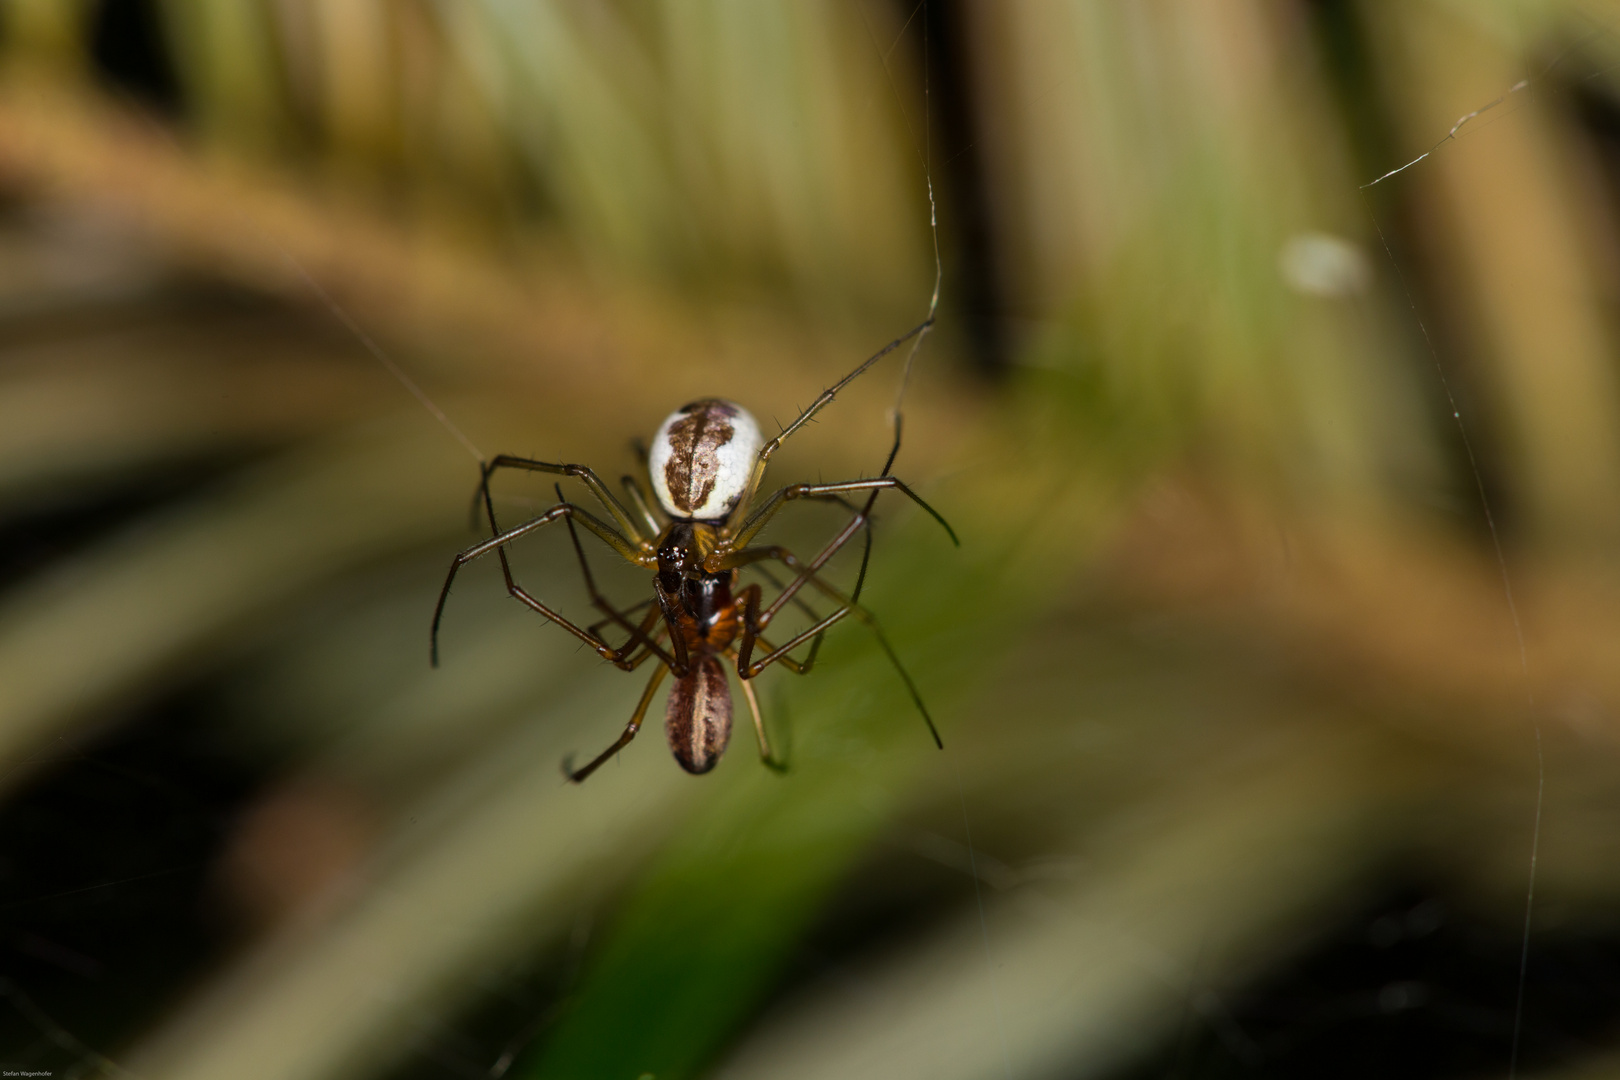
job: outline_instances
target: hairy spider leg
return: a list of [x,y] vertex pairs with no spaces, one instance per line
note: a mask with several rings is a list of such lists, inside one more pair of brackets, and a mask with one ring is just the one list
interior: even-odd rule
[[649,598],[626,608],[618,610],[614,616],[609,616],[589,625],[586,629],[590,632],[599,636],[599,631],[611,623],[615,623],[620,616],[626,618],[655,602],[655,598]]
[[[805,607],[796,595],[857,530],[865,529],[865,543],[854,595],[848,598],[850,603],[858,603],[859,592],[863,589],[871,552],[870,514],[880,491],[893,488],[902,491],[925,509],[947,532],[955,545],[961,545],[954,531],[940,514],[896,478],[885,476],[871,479],[820,485],[794,485],[780,490],[758,510],[736,540],[752,539],[787,501],[804,498],[837,500],[856,514],[826,548],[792,583],[785,587],[760,616],[761,621],[745,626],[745,637],[751,629],[753,638],[757,638],[790,599]],[[766,547],[716,553],[711,559],[718,564],[717,569],[746,565],[765,559],[776,559],[797,570],[802,564],[786,548]],[[774,660],[785,663],[798,674],[807,673],[813,666],[823,639],[817,632],[809,653],[803,661],[794,663],[783,655],[791,646],[775,649],[766,644]],[[858,511],[841,497],[842,493],[859,490],[870,491],[865,507]],[[891,467],[899,446],[899,425],[897,420],[895,442],[884,470]],[[816,579],[817,588],[826,587]],[[909,685],[911,679],[901,670]],[[739,670],[740,677],[751,678]]]
[[[840,495],[818,496],[823,499],[836,502],[863,520],[863,553],[851,599],[858,604],[869,567],[873,541],[871,515],[882,488],[875,488],[870,491],[864,507],[859,510]],[[823,632],[814,638],[804,659],[796,662],[784,656],[780,661],[796,674],[807,674],[812,670],[825,637]],[[902,445],[903,417],[897,407],[893,415],[894,439],[879,477],[888,477]],[[750,564],[777,589],[782,592],[786,587],[760,563]],[[800,597],[795,595],[792,602],[806,613],[812,622],[819,622],[822,618]],[[758,641],[770,652],[774,647],[761,635],[756,635]]]
[[[628,622],[597,590],[571,515],[564,519],[581,568],[582,575],[594,606],[606,611],[629,635],[626,643],[614,651],[622,656],[627,649],[633,652],[628,660],[613,662],[624,670],[634,670],[650,656],[656,655],[664,662],[670,662],[668,655],[658,648],[656,639],[661,635],[663,627],[656,613],[649,612],[638,627]],[[531,603],[529,593],[517,586],[503,545],[497,552],[509,593],[526,603]],[[487,482],[481,488],[492,534],[501,534]],[[586,630],[601,643],[606,644],[594,626]],[[558,483],[555,487],[560,505],[567,505]],[[634,655],[633,647],[641,645],[646,651]]]
[[[747,587],[740,596],[745,602],[744,634],[738,662],[739,677],[744,680],[751,679],[772,662],[787,662],[786,654],[847,616],[853,615],[871,630],[903,681],[936,742],[942,749],[942,741],[915,685],[872,614],[817,576],[817,572],[848,540],[863,523],[863,518],[859,516],[850,521],[816,558],[808,565],[785,548],[775,546],[746,549],[729,555],[727,561],[738,566],[766,559],[778,560],[797,573],[795,580],[762,612],[759,607],[761,591],[757,584]],[[760,661],[750,662],[755,643],[777,613],[805,584],[809,584],[841,605],[833,613],[780,647],[770,649]]]
[[[747,564],[747,568],[759,573],[774,588],[780,591],[787,587],[778,576],[771,572],[760,562]],[[819,621],[823,617],[800,596],[794,596],[793,601],[794,606],[800,609],[813,622]]]
[[[761,448],[748,483],[734,513],[747,513],[761,485],[770,458],[788,438],[807,423],[841,391],[878,361],[919,335],[927,332],[934,325],[935,317],[932,307],[927,318],[871,355],[848,374],[826,390],[790,424]],[[730,536],[732,531],[722,526],[722,538]]]
[[[577,556],[582,576],[593,606],[606,614],[608,619],[615,622],[631,636],[624,647],[637,642],[646,648],[649,654],[656,655],[666,664],[683,667],[656,645],[656,634],[649,636],[650,624],[658,621],[658,613],[650,611],[639,628],[622,615],[597,588],[572,517],[565,519],[572,544]],[[512,580],[504,548],[499,551],[502,566],[509,584]],[[498,532],[491,503],[489,509],[491,527]],[[563,496],[559,484],[556,489],[560,502]],[[586,631],[594,634],[597,624]],[[684,650],[677,646],[676,651],[684,655]]]
[[[748,586],[739,596],[745,605],[743,640],[738,656],[738,675],[745,682],[755,677],[772,663],[792,664],[786,654],[848,616],[853,616],[871,630],[883,651],[901,679],[937,746],[943,750],[943,743],[936,726],[915,684],[872,613],[811,573],[808,577],[801,573],[800,578],[807,581],[841,606],[828,616],[780,646],[769,650],[765,656],[756,661],[750,660],[755,643],[762,640],[757,629],[761,613],[759,607],[761,589],[757,584]],[[767,557],[775,558],[796,570],[803,564],[789,552],[779,548],[769,550]]]
[[[774,771],[785,772],[787,765],[775,757],[770,747],[763,723],[761,710],[751,680],[739,680],[749,707],[754,724],[762,762]],[[737,655],[735,649],[727,649],[724,654],[729,659],[735,660]]]
[[[869,493],[865,506],[859,513],[867,519],[862,557],[854,589],[851,594],[852,601],[859,602],[868,570],[872,548],[872,531],[869,519],[881,490],[875,488]],[[903,417],[897,405],[893,414],[894,426],[894,439],[884,466],[879,475],[885,477],[889,476],[901,447],[903,428]],[[806,667],[813,665],[823,639],[819,635],[813,643],[805,662]]]
[[[780,610],[783,605],[795,595],[858,530],[867,524],[869,510],[865,509],[852,519],[826,547],[763,613],[764,621],[759,628],[764,629]],[[820,494],[828,491],[871,490],[877,492],[890,487],[899,487],[922,505],[946,529],[954,544],[960,546],[953,529],[930,507],[893,478],[877,478],[869,480],[855,481],[826,485],[796,485],[802,488],[809,488],[812,494]],[[761,548],[749,548],[727,554],[720,562],[733,562],[747,552],[786,551],[775,547]],[[745,561],[774,557],[766,553],[753,556]],[[869,507],[876,499],[868,499]]]
[[[863,587],[870,551],[869,514],[879,492],[891,488],[902,490],[935,518],[959,547],[959,541],[951,527],[936,511],[895,477],[886,477],[824,485],[795,485],[782,489],[756,513],[746,527],[749,536],[755,535],[777,508],[794,498],[838,496],[847,491],[869,490],[867,504],[808,566],[785,548],[773,546],[728,552],[716,560],[722,569],[768,559],[782,562],[798,575],[763,612],[759,607],[761,591],[757,584],[745,590],[744,638],[739,656],[738,668],[740,680],[748,681],[773,662],[781,662],[802,674],[810,669],[825,630],[850,614],[869,626],[902,679],[937,744],[942,747],[940,736],[914,683],[873,616],[859,605],[856,598],[845,596],[816,576],[818,571],[864,526],[867,542],[856,589]],[[808,583],[841,604],[839,609],[776,649],[766,643],[767,655],[757,662],[750,662],[754,646],[779,612]],[[815,640],[805,662],[794,664],[786,654],[811,638]],[[900,429],[897,417],[896,438],[884,471],[891,467],[899,446]]]
[[[638,630],[637,635],[648,635],[644,638],[648,643],[640,652],[634,653],[628,663],[620,666],[622,670],[633,671],[639,668],[647,659],[658,658],[660,663],[664,663],[661,651],[657,649],[657,643],[666,635],[667,627],[657,616],[643,620],[642,627],[652,624],[651,631]],[[637,639],[631,638],[621,649],[630,647],[631,643]]]
[[[813,669],[825,635],[824,631],[811,641],[809,651],[803,659],[796,661],[784,655],[777,660],[795,674],[806,675]],[[858,602],[864,583],[873,542],[869,517],[864,534],[864,547],[860,569],[850,600]],[[787,586],[760,563],[753,563],[749,566],[763,576],[775,589],[784,590]],[[792,602],[810,618],[813,623],[820,622],[822,618],[802,597],[795,595]],[[775,646],[762,634],[755,634],[756,641],[769,652],[775,651]]]
[[[767,627],[787,602],[795,599],[805,584],[813,580],[817,588],[827,588],[814,576],[857,530],[865,529],[865,544],[855,594],[847,600],[858,605],[858,593],[863,589],[871,550],[870,512],[880,491],[893,487],[904,491],[927,510],[947,531],[954,543],[959,544],[955,533],[939,514],[892,476],[826,485],[796,485],[783,491],[797,491],[793,498],[838,498],[838,492],[868,489],[871,493],[866,504],[815,559],[798,575],[748,627],[756,638]],[[772,546],[722,553],[715,560],[722,568],[745,565],[767,559],[776,559],[798,571],[803,564],[786,549]],[[800,673],[809,671],[819,650],[821,638],[818,634],[807,658],[799,665]],[[779,501],[774,497],[762,510],[784,505],[786,499]],[[779,655],[784,650],[772,650]],[[895,455],[891,452],[889,465]],[[750,531],[757,533],[758,525]]]
[[[870,517],[881,489],[872,489],[864,506],[858,513],[865,520],[863,552],[854,588],[851,594],[851,601],[858,604],[869,568],[873,539]],[[901,446],[903,418],[897,407],[894,416],[895,437],[880,477],[889,476]],[[806,673],[813,668],[825,635],[820,633],[812,642],[809,652],[800,664],[801,673]],[[758,638],[769,651],[771,647],[762,636]],[[955,534],[951,532],[953,542],[960,546]],[[800,607],[806,606],[799,600]]]
[[[585,465],[549,463],[502,453],[481,468],[480,492],[488,499],[490,478],[497,470],[505,468],[567,476],[581,480],[609,513],[621,530],[637,548],[650,551],[651,539],[642,535],[630,513],[613,495],[592,469]],[[656,528],[651,535],[656,538]]]
[[637,734],[657,688],[670,669],[661,663],[655,670],[645,688],[634,712],[624,731],[615,742],[583,768],[576,771],[570,768],[572,758],[565,758],[562,764],[564,775],[573,783],[580,783],[626,746]]
[[[722,563],[729,551],[745,548],[787,502],[805,498],[822,499],[857,491],[871,491],[874,495],[881,490],[893,489],[901,492],[920,506],[944,528],[956,546],[961,546],[958,537],[945,519],[901,480],[890,475],[873,478],[823,484],[794,484],[779,489],[754,511],[730,539],[728,548],[711,555],[709,562]],[[857,513],[857,525],[867,517],[876,498],[869,498],[866,508]],[[720,567],[704,567],[712,571]]]
[[620,482],[649,530],[649,535],[656,537],[662,533],[662,526],[653,512],[649,501],[636,478],[630,475],[623,475]]
[[[863,559],[854,597],[858,600],[872,546],[872,536],[869,505],[866,512]],[[783,660],[795,674],[806,674],[812,668],[824,637],[819,635],[812,643],[809,655],[801,662]],[[787,586],[758,562],[746,564],[760,574],[776,589],[781,590]],[[857,516],[863,513],[851,503],[839,495],[819,496],[820,501],[835,502]],[[819,621],[822,617],[801,598],[795,597],[793,603],[814,622]],[[759,641],[766,643],[762,636]]]
[[[437,636],[443,613],[454,579],[462,566],[493,551],[501,551],[505,545],[559,519],[576,519],[634,566],[651,568],[653,557],[641,551],[611,527],[573,504],[563,503],[514,528],[464,550],[454,558],[436,606],[430,633],[430,654],[433,666],[438,666]],[[622,667],[634,650],[630,647],[615,649],[599,638],[590,634],[521,589],[506,568],[506,578],[509,594],[574,635],[608,661]],[[503,568],[507,565],[502,551]]]

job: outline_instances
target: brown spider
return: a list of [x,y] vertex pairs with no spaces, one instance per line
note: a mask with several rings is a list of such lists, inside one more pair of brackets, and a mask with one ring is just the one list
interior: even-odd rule
[[[733,710],[721,656],[733,661],[753,718],[763,761],[779,768],[770,751],[751,680],[777,661],[800,675],[810,671],[824,631],[849,615],[868,626],[897,670],[938,745],[943,745],[919,694],[872,615],[858,604],[870,550],[870,513],[881,490],[896,489],[918,503],[959,543],[947,522],[902,481],[888,474],[900,447],[901,422],[896,410],[894,443],[880,477],[826,484],[793,484],[753,505],[772,453],[874,362],[931,328],[933,316],[880,350],[827,390],[776,438],[764,443],[754,418],[738,405],[718,399],[698,400],[672,413],[659,428],[648,461],[651,484],[666,521],[661,523],[634,477],[623,477],[623,486],[637,513],[634,517],[589,467],[500,455],[483,467],[478,493],[495,536],[456,555],[441,592],[431,626],[432,662],[437,666],[437,633],[455,575],[464,564],[494,551],[498,554],[509,594],[589,645],[604,659],[629,672],[653,657],[658,663],[624,732],[610,747],[578,771],[563,765],[569,780],[582,781],[636,736],[655,692],[667,672],[677,676],[667,704],[665,730],[674,758],[691,774],[712,770],[728,744]],[[548,607],[515,582],[504,546],[559,519],[567,522],[591,601],[607,617],[584,629]],[[503,467],[575,477],[588,486],[618,527],[562,499],[549,510],[503,533],[496,522],[489,477]],[[750,546],[761,530],[786,503],[800,499],[835,501],[852,511],[853,517],[816,557],[807,563],[780,546]],[[596,589],[575,528],[576,521],[633,565],[655,571],[653,600],[621,612]],[[846,595],[817,576],[822,567],[863,527],[867,546],[853,594]],[[753,584],[734,594],[739,568],[771,561],[783,563],[794,575],[768,606],[761,607],[761,585]],[[804,607],[814,624],[778,647],[762,636],[789,601]],[[797,594],[808,584],[839,606],[829,616],[817,617]],[[612,646],[599,632],[611,622],[630,635],[621,647]],[[857,491],[871,492],[857,509],[844,496]],[[811,651],[799,662],[787,654],[808,641]],[[627,616],[642,605],[649,609],[637,624]],[[756,644],[766,653],[754,660]]]

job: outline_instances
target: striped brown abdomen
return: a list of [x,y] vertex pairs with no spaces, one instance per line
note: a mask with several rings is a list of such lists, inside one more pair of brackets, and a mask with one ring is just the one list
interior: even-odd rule
[[698,659],[688,674],[678,680],[669,695],[666,713],[665,732],[673,755],[683,768],[694,774],[702,774],[711,770],[724,752],[729,740],[732,718],[732,706],[725,668],[717,658],[711,655]]

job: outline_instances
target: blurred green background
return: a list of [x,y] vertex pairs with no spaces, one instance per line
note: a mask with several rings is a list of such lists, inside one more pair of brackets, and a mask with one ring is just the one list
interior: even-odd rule
[[[520,1077],[1419,1077],[1620,1076],[1620,7],[1591,0],[1248,0],[610,3],[585,0],[2,0],[0,32],[0,1067],[155,1078]],[[911,373],[899,473],[955,524],[961,549],[902,501],[881,502],[866,594],[941,724],[938,752],[867,632],[840,625],[808,678],[773,670],[757,684],[787,775],[761,768],[745,730],[715,774],[686,776],[651,729],[583,786],[564,784],[557,763],[612,741],[641,688],[505,597],[495,566],[470,567],[450,599],[439,671],[427,666],[427,623],[449,559],[478,536],[467,519],[478,457],[515,452],[621,474],[671,407],[721,394],[778,423],[926,312],[935,272],[932,190],[944,287],[939,322]],[[875,474],[887,450],[899,355],[854,384],[774,461],[776,483]],[[524,583],[569,612],[588,611],[565,534],[518,545]],[[796,506],[769,535],[810,552],[841,526],[837,512]],[[505,477],[497,501],[509,522],[552,501],[549,483]],[[592,566],[623,604],[646,598],[650,583],[599,551]],[[457,430],[426,411],[388,366],[405,371]]]

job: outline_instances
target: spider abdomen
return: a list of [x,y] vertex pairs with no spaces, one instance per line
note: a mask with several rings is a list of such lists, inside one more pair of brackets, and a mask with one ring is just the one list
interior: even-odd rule
[[665,730],[671,751],[678,762],[689,773],[704,774],[713,768],[727,747],[732,723],[732,705],[725,668],[715,656],[704,656],[696,661],[687,674],[679,678],[670,693],[666,710]]
[[648,461],[652,487],[665,512],[678,519],[706,521],[724,519],[742,498],[763,441],[755,419],[739,405],[719,399],[705,399],[688,404],[666,418],[654,438]]

